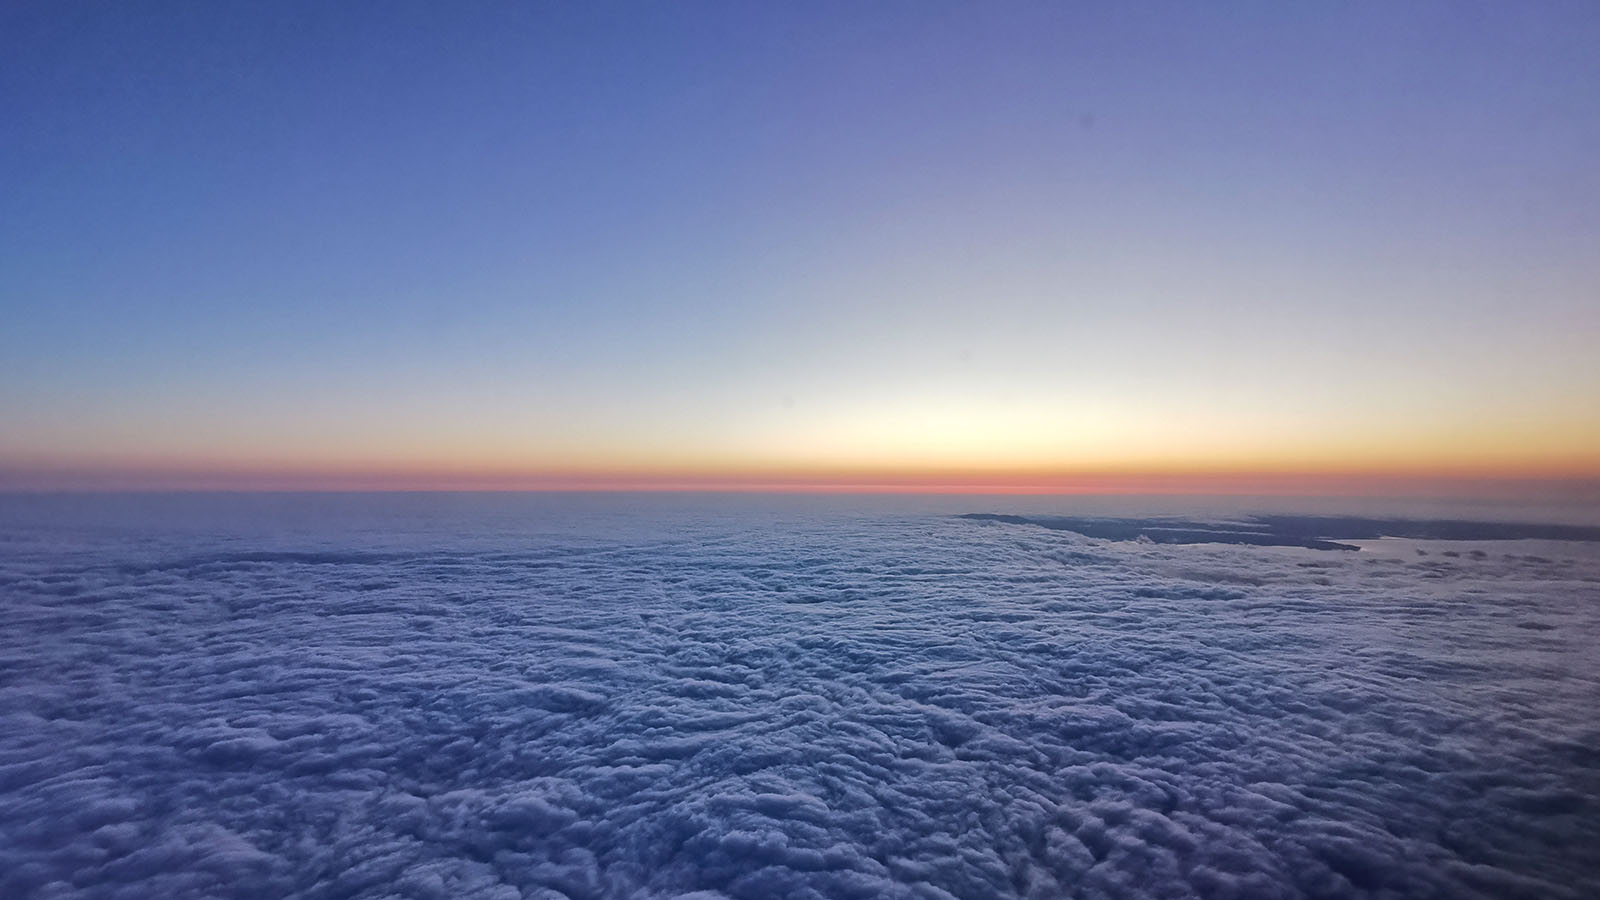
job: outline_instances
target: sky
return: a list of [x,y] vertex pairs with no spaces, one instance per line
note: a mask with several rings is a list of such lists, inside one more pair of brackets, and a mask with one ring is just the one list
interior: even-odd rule
[[1600,480],[1600,6],[1589,3],[290,3],[24,3],[0,9],[0,488],[751,486],[808,489],[1272,489],[1438,480]]

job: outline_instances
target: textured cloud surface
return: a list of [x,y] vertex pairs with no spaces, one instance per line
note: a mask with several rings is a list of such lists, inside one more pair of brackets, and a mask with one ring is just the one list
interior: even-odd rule
[[1067,532],[942,516],[816,509],[679,511],[659,519],[569,506],[557,511],[452,517],[308,515],[253,525],[21,510],[0,527],[0,897],[621,898],[1600,897],[1600,564],[1591,545],[1388,541],[1347,554],[1292,548],[1106,542]]

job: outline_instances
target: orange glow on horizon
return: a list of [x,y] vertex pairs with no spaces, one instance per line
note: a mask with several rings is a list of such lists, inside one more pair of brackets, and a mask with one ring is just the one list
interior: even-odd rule
[[392,463],[256,464],[221,460],[141,460],[19,465],[0,465],[0,490],[49,491],[607,491],[833,493],[1071,494],[1251,494],[1274,495],[1381,494],[1422,495],[1575,491],[1600,495],[1600,466],[1356,466],[1301,468],[1285,465],[1181,467],[904,467],[716,467],[712,466],[548,468],[448,464],[437,462]]

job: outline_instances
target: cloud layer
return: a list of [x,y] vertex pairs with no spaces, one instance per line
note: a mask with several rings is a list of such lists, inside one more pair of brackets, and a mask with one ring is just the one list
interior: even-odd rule
[[535,533],[502,523],[457,536],[334,526],[274,536],[8,528],[0,545],[0,674],[0,897],[647,898],[1587,897],[1600,894],[1600,775],[1600,564],[1592,548],[1569,544],[1391,542],[1353,554],[1286,548],[1105,542],[1065,532],[950,517],[822,514],[702,516],[653,533],[552,524]]

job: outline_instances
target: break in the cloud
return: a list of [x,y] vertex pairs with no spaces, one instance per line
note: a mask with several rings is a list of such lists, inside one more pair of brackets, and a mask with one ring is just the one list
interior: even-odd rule
[[[776,511],[726,509],[643,524],[623,505],[584,518],[480,519],[471,533],[400,515],[369,531],[334,517],[261,535],[185,519],[180,528],[91,517],[59,497],[49,516],[9,518],[0,577],[9,623],[0,633],[0,892],[9,897],[586,898],[1299,898],[1584,898],[1600,892],[1600,770],[1594,723],[1599,560],[1582,545],[1412,542],[1354,552],[1106,541],[1028,526],[940,517],[818,512],[800,501]],[[319,501],[306,515],[365,501],[258,498],[261,516]]]

